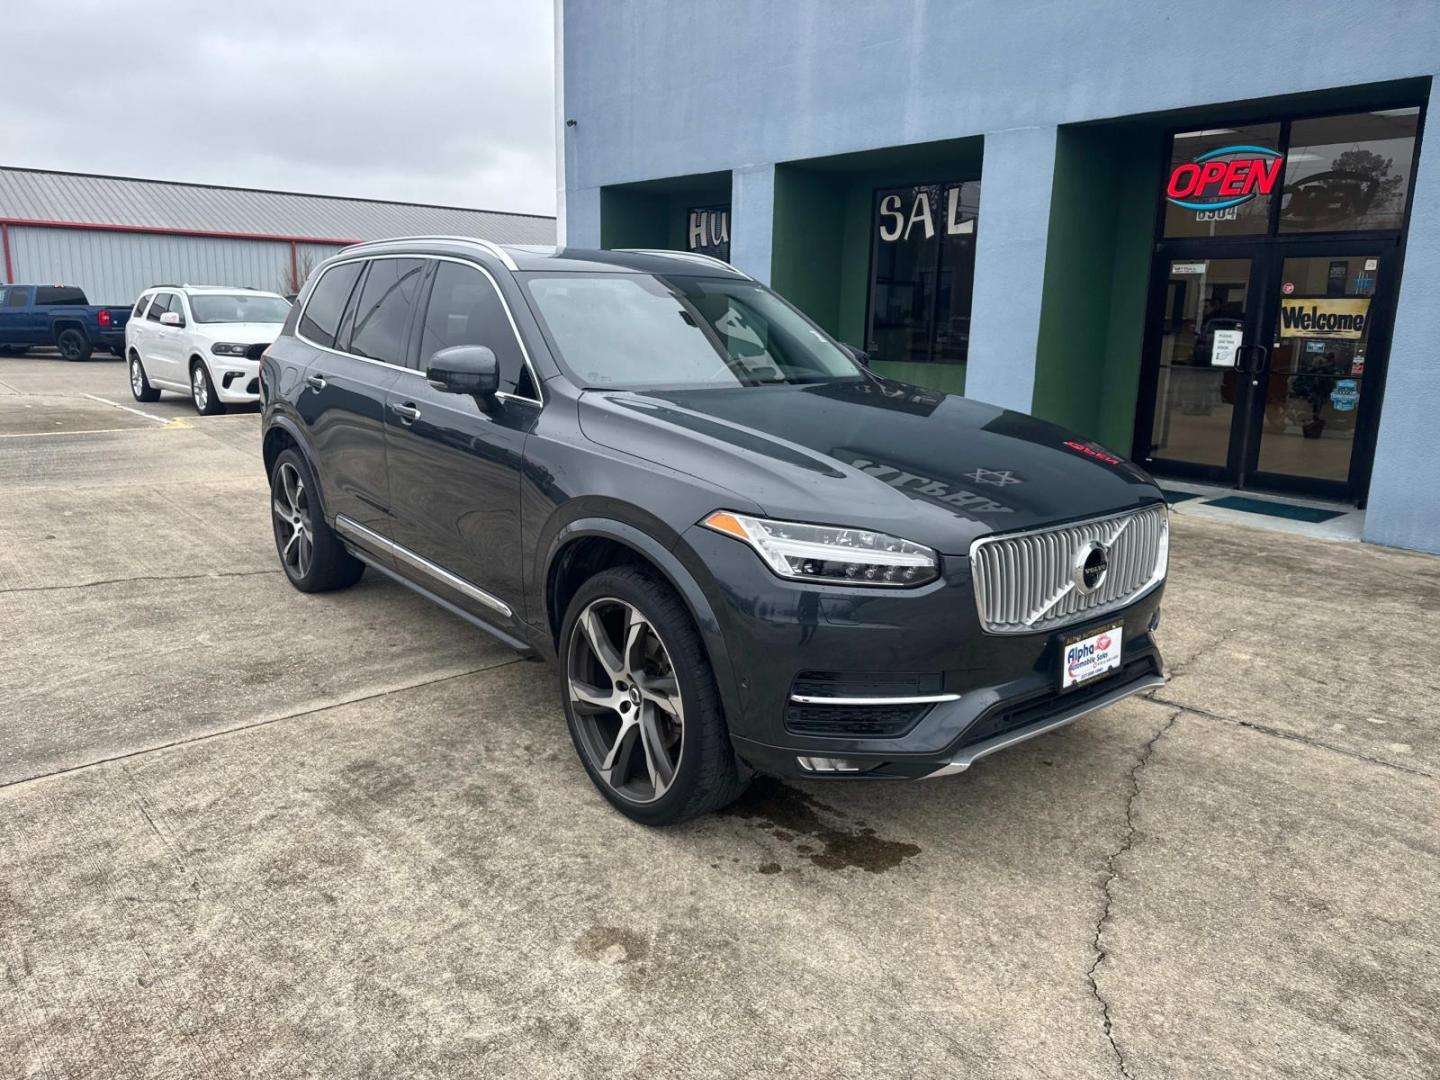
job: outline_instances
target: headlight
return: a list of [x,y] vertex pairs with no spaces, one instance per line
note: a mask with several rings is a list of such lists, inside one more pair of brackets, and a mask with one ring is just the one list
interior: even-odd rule
[[1146,586],[1147,589],[1165,579],[1168,571],[1170,512],[1167,504],[1164,508],[1157,548],[1155,570]]
[[252,346],[241,343],[228,343],[221,342],[212,344],[211,350],[214,355],[237,357],[244,357]]
[[706,527],[744,541],[751,546],[777,575],[790,579],[854,585],[902,587],[922,584],[938,578],[938,556],[929,548],[885,534],[861,529],[773,521],[719,510],[702,521]]

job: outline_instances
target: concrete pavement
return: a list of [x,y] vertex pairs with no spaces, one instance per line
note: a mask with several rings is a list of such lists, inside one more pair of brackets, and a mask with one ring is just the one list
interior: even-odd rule
[[659,833],[627,823],[594,793],[568,742],[552,671],[514,657],[470,627],[381,580],[321,598],[291,591],[274,563],[254,413],[201,419],[178,397],[131,413],[120,363],[0,360],[0,1077],[604,1076],[1433,1077],[1440,1054],[1440,674],[1440,560],[1178,518],[1162,636],[1173,678],[1152,700],[1133,699],[941,782],[899,786],[760,783],[730,812]]

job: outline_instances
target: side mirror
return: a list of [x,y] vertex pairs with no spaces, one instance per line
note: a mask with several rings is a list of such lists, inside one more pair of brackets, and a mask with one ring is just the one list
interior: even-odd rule
[[476,345],[458,345],[439,350],[430,357],[426,367],[426,377],[430,385],[441,392],[492,396],[499,388],[498,364],[496,356],[490,348]]
[[854,360],[863,367],[870,368],[871,359],[870,355],[864,350],[856,346],[850,345],[847,342],[844,346]]
[[179,313],[167,311],[161,314],[159,320],[161,325],[176,327],[182,327],[185,325],[183,317]]

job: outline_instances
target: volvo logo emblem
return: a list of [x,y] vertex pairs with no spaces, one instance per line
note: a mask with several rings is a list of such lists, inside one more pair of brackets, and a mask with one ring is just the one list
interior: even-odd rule
[[1082,594],[1089,594],[1096,590],[1104,581],[1109,568],[1108,552],[1105,545],[1097,541],[1091,541],[1081,547],[1076,556],[1073,569],[1072,580],[1078,592]]

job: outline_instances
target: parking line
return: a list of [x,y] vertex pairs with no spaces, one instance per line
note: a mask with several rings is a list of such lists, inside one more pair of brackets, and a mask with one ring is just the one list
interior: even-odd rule
[[120,403],[115,402],[96,395],[86,393],[82,396],[90,399],[137,415],[161,424],[169,424],[169,420]]

